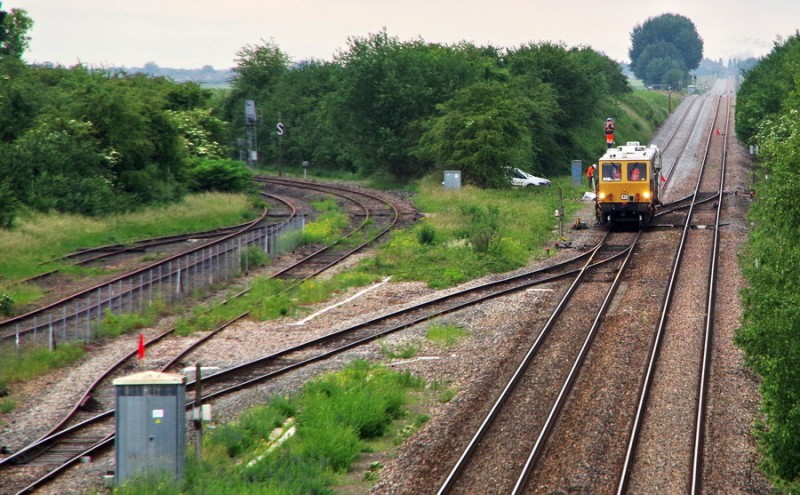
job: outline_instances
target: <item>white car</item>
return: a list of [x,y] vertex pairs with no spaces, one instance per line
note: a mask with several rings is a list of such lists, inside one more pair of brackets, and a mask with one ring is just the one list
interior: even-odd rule
[[512,186],[518,187],[547,186],[552,185],[550,180],[532,175],[518,168],[513,168],[511,171],[511,180]]

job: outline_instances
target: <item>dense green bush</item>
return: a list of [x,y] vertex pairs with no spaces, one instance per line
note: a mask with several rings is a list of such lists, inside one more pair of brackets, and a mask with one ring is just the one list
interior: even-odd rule
[[218,159],[200,161],[189,169],[188,174],[192,190],[199,191],[243,192],[252,190],[252,173],[242,161]]
[[762,408],[764,420],[756,431],[763,456],[765,472],[779,486],[792,493],[800,493],[800,314],[797,310],[800,304],[797,288],[800,284],[800,204],[796,199],[800,194],[800,176],[796,173],[800,157],[800,83],[794,75],[800,60],[800,36],[796,35],[778,46],[746,75],[737,99],[737,132],[741,138],[760,146],[759,181],[755,185],[756,195],[749,214],[751,227],[741,265],[749,285],[743,292],[744,312],[743,323],[736,336],[736,342],[745,352],[746,362],[761,378]]

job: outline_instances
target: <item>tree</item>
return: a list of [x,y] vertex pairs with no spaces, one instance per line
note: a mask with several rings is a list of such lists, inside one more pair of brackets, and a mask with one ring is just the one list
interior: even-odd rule
[[254,45],[248,45],[237,52],[237,65],[233,70],[234,75],[231,81],[231,93],[225,103],[224,118],[231,123],[231,131],[234,136],[245,136],[245,122],[244,109],[246,100],[251,100],[255,102],[259,118],[265,119],[270,125],[260,125],[256,127],[258,143],[269,143],[271,138],[274,134],[274,125],[277,120],[277,112],[272,104],[275,91],[289,69],[290,59],[274,42],[262,40],[262,44]]
[[518,164],[530,163],[532,150],[527,124],[530,113],[530,101],[511,90],[511,86],[492,81],[477,83],[457,92],[455,97],[439,107],[440,115],[432,119],[427,132],[423,135],[415,152],[416,155],[441,167],[460,169],[466,182],[482,187],[509,188],[508,169]]
[[782,112],[787,102],[787,96],[800,93],[797,78],[797,66],[800,60],[800,33],[776,44],[772,52],[759,61],[757,65],[744,73],[744,78],[739,93],[745,94],[745,99],[741,102],[737,102],[736,121],[736,128],[737,136],[744,142],[750,144],[757,144],[756,137],[760,123],[764,120],[773,118]]
[[800,493],[800,342],[797,337],[800,330],[800,314],[797,310],[800,300],[797,289],[800,279],[800,206],[796,199],[800,191],[800,177],[797,173],[797,164],[800,159],[800,84],[796,76],[800,53],[800,34],[776,44],[772,52],[746,73],[737,98],[736,128],[741,140],[760,145],[759,168],[770,172],[754,184],[757,200],[752,203],[748,216],[751,225],[745,250],[740,258],[743,273],[749,284],[742,294],[744,314],[734,342],[744,350],[747,364],[760,376],[762,398],[761,409],[765,417],[756,432],[762,454],[764,471],[787,493]]
[[119,200],[114,195],[111,162],[99,147],[96,139],[92,136],[93,130],[91,124],[43,114],[35,127],[28,130],[8,148],[6,157],[9,167],[0,166],[0,171],[6,172],[6,183],[12,186],[17,198],[29,206],[41,211],[53,210],[77,214],[96,215],[112,211]]
[[10,13],[0,11],[2,18],[0,22],[0,62],[4,62],[9,60],[20,61],[25,50],[27,49],[30,38],[27,34],[33,25],[33,21],[28,17],[26,11],[19,9],[12,9]]
[[402,43],[384,31],[365,38],[350,40],[350,49],[337,59],[344,67],[340,89],[335,96],[336,115],[349,135],[352,156],[359,169],[368,173],[378,170],[403,180],[415,178],[426,172],[425,165],[414,159],[410,152],[424,130],[419,123],[435,113],[436,105],[451,99],[456,91],[480,80],[507,77],[507,73],[498,70],[496,52],[494,58],[468,44],[451,47],[425,43],[421,40]]
[[[703,50],[703,40],[698,34],[692,21],[683,16],[674,14],[664,14],[658,17],[650,18],[641,25],[636,25],[631,34],[631,47],[629,51],[631,62],[631,69],[637,77],[649,84],[663,84],[664,77],[669,72],[679,70],[684,72],[686,76],[678,80],[688,81],[688,72],[697,68],[702,60]],[[674,74],[668,78],[674,79]]]

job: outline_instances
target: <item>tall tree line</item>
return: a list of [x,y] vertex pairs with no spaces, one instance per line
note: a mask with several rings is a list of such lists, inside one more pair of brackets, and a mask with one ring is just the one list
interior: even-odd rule
[[[458,167],[467,181],[484,187],[505,185],[504,168],[516,166],[543,174],[562,174],[568,171],[570,158],[593,159],[600,151],[600,141],[586,145],[574,137],[603,120],[615,99],[631,90],[617,63],[587,47],[568,48],[561,44],[538,43],[505,50],[462,43],[447,46],[416,40],[401,42],[384,31],[348,40],[348,47],[329,62],[312,60],[294,64],[272,41],[241,49],[230,96],[225,106],[225,116],[239,136],[245,134],[244,101],[255,100],[261,119],[257,134],[263,162],[296,167],[306,160],[320,170],[345,170],[362,175],[383,174],[400,181],[409,181],[438,169]],[[286,133],[279,138],[274,130],[279,118],[285,126]]]
[[[455,168],[463,170],[465,182],[487,187],[507,187],[507,168],[518,167],[544,175],[566,174],[572,159],[592,160],[603,151],[598,125],[631,90],[617,63],[590,48],[551,43],[530,43],[510,50],[464,43],[444,45],[415,40],[402,42],[383,31],[354,39],[330,61],[307,60],[295,64],[273,41],[244,46],[238,53],[230,90],[221,97],[193,83],[179,84],[165,78],[76,67],[28,66],[21,61],[32,21],[20,10],[12,10],[0,22],[0,207],[0,226],[9,226],[20,208],[97,215],[132,209],[142,205],[176,200],[190,189],[245,189],[248,175],[238,160],[239,142],[245,135],[244,101],[255,100],[259,113],[258,140],[261,164],[298,167],[306,160],[318,171],[346,171],[363,177],[382,176],[405,183],[437,170]],[[278,136],[274,128],[280,119],[286,132]]]
[[[203,177],[209,174],[208,166],[202,169],[196,167],[203,161],[228,158],[229,127],[211,111],[211,92],[193,83],[176,84],[168,79],[90,69],[79,65],[71,68],[26,65],[21,59],[28,42],[27,32],[33,24],[24,11],[15,9],[4,13],[0,22],[0,227],[9,227],[23,209],[97,215],[131,210],[149,204],[175,201],[189,190],[203,184]],[[215,168],[232,169],[229,162]]]
[[736,128],[739,139],[748,145],[758,145],[756,195],[748,217],[752,225],[741,261],[749,286],[743,293],[744,309],[743,323],[736,337],[737,343],[745,352],[747,362],[761,378],[762,408],[765,418],[756,430],[763,455],[766,472],[778,486],[790,493],[800,493],[800,310],[800,223],[800,175],[797,171],[800,155],[800,83],[797,76],[800,65],[800,33],[776,44],[772,52],[743,74],[743,81],[737,96]]

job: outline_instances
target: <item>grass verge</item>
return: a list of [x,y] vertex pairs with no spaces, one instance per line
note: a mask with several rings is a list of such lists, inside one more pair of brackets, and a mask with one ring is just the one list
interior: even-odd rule
[[97,218],[58,214],[32,214],[21,219],[14,229],[0,232],[0,251],[3,255],[0,259],[0,293],[9,297],[18,305],[29,304],[42,295],[41,291],[32,286],[18,285],[14,282],[54,269],[64,269],[64,264],[52,260],[81,248],[108,244],[127,243],[139,239],[207,230],[217,227],[238,224],[254,217],[255,211],[252,199],[244,195],[213,193],[189,195],[181,203],[128,214]]
[[[298,394],[288,397],[274,397],[264,405],[245,412],[236,421],[210,429],[204,439],[202,461],[192,459],[188,464],[184,483],[177,483],[157,474],[132,480],[115,491],[120,495],[153,494],[264,494],[279,495],[312,494],[333,494],[336,481],[347,472],[361,453],[372,449],[369,445],[412,432],[426,422],[427,417],[408,413],[407,407],[414,394],[424,393],[424,382],[406,373],[400,373],[362,361],[355,361],[339,373],[324,375],[306,384]],[[364,478],[374,477],[381,465],[372,465],[364,474]],[[402,422],[402,428],[391,428],[396,422]]]

